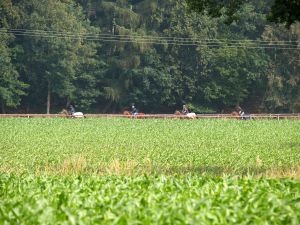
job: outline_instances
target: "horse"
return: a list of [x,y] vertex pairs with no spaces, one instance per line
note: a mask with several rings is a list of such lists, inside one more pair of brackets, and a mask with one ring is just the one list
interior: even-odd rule
[[128,118],[141,118],[139,119],[145,118],[145,113],[141,113],[143,112],[139,113],[135,114],[137,115],[132,115],[132,113],[126,110],[123,112],[124,113],[122,114]]
[[253,120],[254,118],[249,114],[240,115],[238,112],[234,111],[229,114],[234,118],[238,119],[239,120]]
[[240,116],[238,112],[234,111],[233,112],[232,111],[230,115],[234,118],[235,118],[239,120],[240,118]]
[[59,113],[62,114],[66,117],[69,118],[85,118],[84,114],[81,112],[76,112],[72,114],[71,114],[65,109],[64,109]]
[[182,114],[180,111],[176,110],[174,114],[178,117],[181,117],[179,118],[185,117],[189,119],[196,119],[197,117],[198,116],[194,113],[193,112],[185,114]]

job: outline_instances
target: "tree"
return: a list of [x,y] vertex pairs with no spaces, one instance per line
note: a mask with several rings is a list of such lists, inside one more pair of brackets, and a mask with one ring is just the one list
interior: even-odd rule
[[[268,72],[264,79],[266,92],[264,96],[264,108],[265,108],[271,111],[288,112],[296,112],[300,110],[300,63],[299,59],[300,57],[300,53],[299,49],[273,49],[271,51],[269,63],[268,68]],[[287,40],[291,43],[299,43],[300,37],[300,24],[291,25],[291,29],[287,32],[282,25],[280,26],[266,26],[263,36],[264,40],[274,41],[275,40]]]
[[[250,1],[245,0],[221,0],[223,1],[215,0],[186,0],[189,5],[190,9],[195,11],[201,13],[207,12],[210,16],[215,17],[220,17],[224,13],[228,17],[227,22],[230,23],[238,18],[236,14],[242,6]],[[267,17],[270,21],[278,23],[284,23],[288,27],[297,21],[300,21],[300,1],[294,0],[275,0],[271,7],[270,12]]]
[[14,53],[14,49],[10,49],[8,46],[9,41],[13,38],[8,34],[0,33],[0,90],[0,98],[2,113],[5,113],[5,107],[11,107],[15,108],[19,105],[21,100],[21,96],[25,95],[24,91],[27,86],[25,83],[19,80],[19,75],[12,61]]
[[16,66],[13,61],[14,61],[16,52],[18,51],[18,46],[13,48],[9,46],[14,40],[14,36],[6,32],[8,29],[19,21],[17,9],[15,8],[10,0],[5,0],[0,2],[0,39],[0,102],[0,106],[2,110],[2,113],[5,113],[5,107],[11,107],[15,108],[19,105],[21,100],[21,96],[25,95],[24,91],[27,86],[24,82],[20,81],[18,72]]
[[300,1],[296,0],[275,0],[275,3],[272,5],[270,14],[268,15],[268,19],[273,22],[286,24],[287,27],[289,27],[298,20],[299,23],[300,19]]
[[[283,26],[267,22],[266,17],[274,0],[261,1],[223,0],[194,1],[204,14],[188,11],[187,1],[166,0],[162,1],[144,0],[40,0],[14,0],[1,0],[0,5],[0,19],[2,28],[0,42],[0,72],[0,95],[3,101],[5,95],[5,106],[21,104],[22,109],[27,106],[28,111],[39,112],[46,106],[48,112],[56,107],[61,107],[71,102],[76,104],[76,108],[90,110],[94,112],[118,112],[134,102],[140,110],[147,112],[172,112],[186,102],[199,112],[228,110],[236,104],[247,105],[247,109],[256,111],[260,108],[273,112],[299,110],[299,51],[295,49],[299,41],[299,30],[296,23],[291,25],[288,33]],[[231,18],[233,22],[228,26],[223,23]],[[23,82],[27,83],[31,86],[26,90]],[[26,30],[20,31],[12,30],[20,28]]]
[[56,0],[31,0],[20,3],[26,17],[22,26],[32,32],[23,37],[20,37],[18,41],[24,46],[25,52],[23,59],[25,63],[25,73],[26,77],[31,84],[29,98],[29,102],[35,101],[35,105],[41,100],[46,99],[47,111],[45,112],[50,113],[52,95],[65,99],[67,103],[76,98],[76,87],[74,83],[79,73],[80,63],[84,62],[83,58],[86,60],[95,53],[89,53],[94,50],[80,37],[91,30],[96,33],[98,29],[91,29],[83,13],[82,8],[78,6],[71,0],[62,1]]
[[140,35],[144,35],[145,30],[141,28],[142,22],[141,20],[142,16],[139,12],[138,6],[139,2],[137,1],[129,1],[125,0],[121,1],[99,1],[95,0],[90,3],[99,7],[95,8],[96,13],[91,18],[93,26],[101,27],[101,32],[105,34],[110,34],[117,39],[122,35],[125,35],[129,37],[129,42],[123,42],[122,40],[113,42],[105,42],[98,45],[98,57],[104,60],[105,67],[103,73],[102,79],[99,80],[98,85],[101,92],[101,97],[100,102],[105,105],[102,109],[103,112],[112,111],[114,112],[122,110],[131,100],[128,99],[134,88],[132,85],[134,71],[140,70],[142,55],[149,49],[149,45],[140,43],[135,43],[130,41],[135,39],[134,36]]

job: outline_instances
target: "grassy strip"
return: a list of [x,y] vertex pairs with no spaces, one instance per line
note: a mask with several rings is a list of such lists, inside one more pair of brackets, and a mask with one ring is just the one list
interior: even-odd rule
[[108,176],[100,177],[89,176],[67,177],[45,176],[38,177],[27,175],[18,176],[1,174],[0,179],[0,223],[17,224],[300,224],[300,181],[286,180],[275,180],[244,178],[246,179],[222,178],[209,178],[193,176],[137,176],[133,177],[119,176]]

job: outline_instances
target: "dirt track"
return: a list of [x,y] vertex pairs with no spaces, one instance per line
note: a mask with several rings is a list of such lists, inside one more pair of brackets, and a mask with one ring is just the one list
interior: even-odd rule
[[[299,120],[300,118],[300,114],[251,114],[251,118],[258,119],[294,119]],[[25,118],[50,118],[67,117],[61,114],[0,114],[0,118],[14,117]],[[144,119],[156,118],[167,119],[186,119],[187,117],[183,115],[177,116],[179,115],[169,114],[144,114],[146,115],[137,116],[137,118]],[[196,119],[230,119],[228,118],[236,119],[240,119],[228,114],[198,114]],[[131,116],[120,114],[85,114],[84,116],[87,118],[132,118]]]

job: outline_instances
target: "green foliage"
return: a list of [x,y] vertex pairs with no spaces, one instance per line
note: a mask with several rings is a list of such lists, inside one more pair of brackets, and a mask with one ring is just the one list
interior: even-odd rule
[[238,10],[242,7],[241,5],[247,1],[243,0],[231,0],[227,1],[209,0],[186,0],[190,8],[191,9],[197,12],[202,13],[207,12],[209,16],[215,17],[219,17],[223,15],[221,14],[226,14],[227,18],[227,23],[231,24],[230,23],[237,19],[236,14]]
[[1,126],[5,131],[0,138],[0,148],[1,164],[0,171],[10,171],[18,173],[28,172],[37,173],[69,173],[74,174],[97,173],[104,174],[117,172],[120,166],[120,173],[138,174],[147,173],[222,175],[224,173],[233,175],[254,174],[264,174],[271,170],[279,171],[283,170],[296,169],[300,162],[299,145],[299,129],[300,123],[296,121],[251,121],[247,122],[236,120],[142,120],[120,119],[87,119],[83,120],[51,119],[16,119],[1,119]]
[[288,29],[293,23],[295,23],[296,21],[300,22],[300,2],[298,1],[290,0],[286,1],[280,0],[275,0],[275,1],[274,5],[272,5],[270,14],[268,15],[268,19],[271,21],[278,23],[284,23]]
[[1,64],[0,71],[0,100],[3,112],[5,111],[4,107],[6,106],[11,107],[15,107],[19,105],[21,100],[21,96],[26,94],[24,91],[27,85],[19,80],[19,75],[12,61],[13,55],[15,50],[8,47],[9,42],[11,42],[12,38],[10,35],[0,33],[0,66]]
[[[191,10],[201,13],[207,12],[209,16],[215,17],[219,17],[223,14],[227,15],[227,23],[229,24],[236,20],[242,18],[238,14],[238,10],[242,8],[244,4],[246,4],[250,1],[242,0],[231,0],[227,1],[221,0],[223,1],[215,0],[186,0]],[[296,22],[300,22],[300,2],[295,0],[286,0],[288,1],[280,0],[273,1],[266,1],[266,4],[270,4],[271,6],[269,10],[270,12],[267,17],[269,21],[286,24],[286,27],[289,28],[292,24]]]
[[[20,81],[19,76],[15,62],[16,58],[16,53],[19,51],[17,47],[13,47],[9,46],[14,42],[14,36],[0,31],[0,94],[0,107],[5,114],[5,107],[17,107],[20,103],[22,96],[26,94],[25,89],[27,86],[24,82]],[[19,20],[18,12],[17,8],[13,6],[12,2],[9,0],[5,0],[0,2],[0,28],[5,29],[10,29],[14,25],[18,24]]]
[[[265,94],[264,99],[265,107],[273,111],[287,112],[288,111],[297,112],[300,108],[300,77],[298,72],[300,68],[299,61],[296,59],[300,57],[300,52],[296,50],[288,52],[278,49],[273,50],[274,55],[269,62],[267,75],[265,77],[266,86],[267,90]],[[274,28],[269,26],[264,29],[263,38],[266,40],[282,38],[288,38],[296,41],[300,40],[300,35],[299,24],[292,26],[290,32],[284,32],[285,28],[281,26]]]
[[[209,65],[213,75],[203,88],[204,95],[207,100],[212,101],[213,99],[221,101],[220,104],[230,106],[238,105],[245,100],[244,99],[248,97],[252,90],[252,87],[260,81],[261,77],[265,76],[267,69],[267,62],[261,61],[264,60],[260,54],[259,50],[252,50],[225,48],[221,48],[215,51],[215,58],[211,60],[210,65]],[[262,60],[260,61],[255,60],[259,57]]]
[[204,224],[265,224],[269,223],[276,224],[298,224],[300,207],[299,200],[300,182],[291,180],[256,180],[249,178],[239,180],[232,178],[217,178],[213,179],[189,176],[185,177],[150,176],[128,177],[107,176],[103,177],[86,176],[68,177],[54,177],[42,176],[38,177],[23,175],[19,177],[11,175],[0,174],[0,188],[1,204],[0,219],[1,223],[30,224],[196,224],[200,222]]
[[218,113],[215,110],[209,107],[207,107],[195,104],[189,103],[187,104],[185,105],[187,105],[190,112],[193,112],[197,114],[211,114]]
[[[73,81],[77,79],[77,69],[80,65],[80,61],[84,61],[79,57],[86,57],[85,63],[92,54],[86,52],[91,51],[80,39],[58,38],[51,39],[43,37],[35,36],[36,37],[25,38],[24,42],[26,53],[29,54],[26,58],[28,59],[26,72],[27,72],[28,79],[33,80],[35,84],[37,84],[48,91],[48,93],[55,93],[59,96],[73,100],[76,95],[76,89]],[[64,35],[67,32],[73,32],[84,33],[89,31],[85,26],[82,13],[80,8],[70,1],[65,3],[58,1],[46,1],[30,1],[25,4],[25,12],[28,16],[24,22],[24,27],[33,30],[40,30],[53,32],[63,32]],[[35,9],[32,13],[28,12],[26,8]],[[33,67],[30,65],[38,65],[38,67]],[[32,94],[35,94],[34,89]],[[94,32],[98,30],[93,29]],[[34,85],[32,89],[36,88]]]
[[[275,26],[265,21],[269,6],[268,2],[260,1],[241,3],[244,1],[180,1],[168,0],[161,2],[149,0],[128,1],[91,0],[87,1],[75,0],[60,1],[56,0],[21,0],[13,3],[9,0],[5,0],[0,2],[0,15],[1,35],[2,70],[7,74],[1,78],[2,111],[7,106],[19,106],[17,110],[32,112],[45,112],[44,108],[46,104],[49,112],[53,103],[53,112],[73,101],[78,110],[86,112],[120,112],[134,101],[142,111],[155,113],[164,112],[172,112],[186,103],[210,107],[214,111],[219,112],[233,107],[237,104],[246,105],[250,111],[291,112],[299,112],[298,50],[269,48],[276,41],[293,41],[287,47],[295,48],[299,39],[298,24],[292,25],[289,32],[281,26]],[[198,14],[188,10],[188,3],[196,4],[200,11],[206,9],[208,13]],[[36,33],[23,35],[14,31],[9,34],[8,29],[27,29]],[[223,25],[231,15],[238,18],[229,26]],[[186,45],[186,40],[192,40],[198,45]],[[49,32],[43,35],[37,34],[36,30]],[[29,89],[24,89],[24,83],[29,85]],[[88,41],[84,35],[89,35]]]
[[182,224],[195,224],[202,220],[204,224],[239,224],[243,223],[256,224],[272,223],[277,224],[299,224],[300,208],[300,180],[284,179],[269,179],[265,177],[299,176],[299,133],[300,125],[299,121],[279,120],[248,121],[230,120],[162,120],[114,119],[88,119],[80,120],[60,118],[51,119],[1,118],[1,128],[5,130],[0,137],[0,223],[7,224]]

